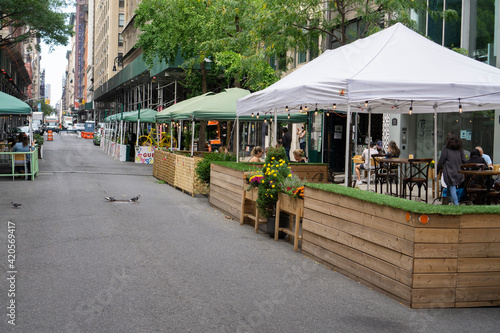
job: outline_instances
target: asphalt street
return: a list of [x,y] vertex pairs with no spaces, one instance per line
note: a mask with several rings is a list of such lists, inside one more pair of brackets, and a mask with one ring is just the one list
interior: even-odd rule
[[[500,308],[443,309],[411,309],[294,251],[292,244],[284,241],[276,242],[264,233],[255,234],[252,226],[240,225],[209,205],[206,196],[192,197],[156,180],[152,175],[152,166],[116,161],[106,155],[89,140],[78,139],[74,134],[64,133],[44,144],[44,158],[40,162],[40,174],[35,181],[13,180],[7,176],[0,179],[0,275],[0,305],[3,315],[0,324],[0,332],[146,332],[479,332],[498,332],[500,325]],[[109,195],[121,200],[126,200],[140,194],[139,203],[109,202],[103,199]],[[10,201],[20,202],[22,206],[14,209]],[[15,262],[9,256],[15,249]]]

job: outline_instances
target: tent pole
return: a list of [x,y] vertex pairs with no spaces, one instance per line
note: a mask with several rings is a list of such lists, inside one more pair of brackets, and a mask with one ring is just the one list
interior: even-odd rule
[[[437,120],[438,122],[437,115],[437,111],[438,107],[436,105],[434,108],[434,159],[435,163],[434,165],[435,171],[437,170],[437,142]],[[438,172],[434,172],[434,189],[435,193],[434,197],[441,196],[439,192],[439,185],[437,175],[437,173]]]
[[239,163],[239,155],[240,145],[239,138],[240,140],[239,129],[239,118],[237,115],[236,120],[236,162]]
[[368,122],[368,162],[369,169],[368,170],[368,177],[367,190],[370,190],[371,180],[371,144],[372,140],[371,133],[371,108],[368,109],[369,112],[368,113],[369,117]]
[[346,141],[345,172],[345,186],[349,186],[349,181],[348,177],[349,173],[350,163],[351,162],[350,157],[349,151],[350,141],[351,115],[350,104],[347,104],[347,109],[346,130]]
[[172,153],[173,150],[173,123],[171,120],[170,125],[170,149]]
[[183,120],[180,120],[178,128],[178,149],[181,150],[181,142],[182,136],[183,124]]
[[279,133],[278,134],[277,119],[277,110],[275,107],[274,112],[274,133],[275,133],[273,142],[275,143],[272,145],[276,146],[277,142],[277,138]]
[[193,157],[194,153],[194,140],[195,124],[195,120],[193,116],[192,123],[192,133],[191,150],[191,157]]

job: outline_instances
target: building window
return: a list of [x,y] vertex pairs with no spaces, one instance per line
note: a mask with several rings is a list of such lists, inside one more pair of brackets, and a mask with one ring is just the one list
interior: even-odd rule
[[123,46],[123,37],[121,33],[119,33],[118,36],[118,46],[121,47]]
[[307,52],[305,51],[299,51],[297,55],[297,64],[299,64],[303,63],[307,61]]
[[124,25],[124,15],[125,14],[121,13],[119,15],[119,27],[123,27]]
[[126,1],[122,0],[119,0],[119,7],[122,8],[124,7],[124,2]]

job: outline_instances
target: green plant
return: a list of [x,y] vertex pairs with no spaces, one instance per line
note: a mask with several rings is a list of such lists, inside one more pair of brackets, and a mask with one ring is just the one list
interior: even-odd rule
[[196,175],[199,180],[208,185],[210,184],[210,166],[213,161],[236,161],[236,156],[232,154],[224,153],[210,153],[204,155],[203,160],[199,161],[195,168]]
[[264,177],[259,186],[257,204],[262,215],[265,217],[271,216],[274,212],[276,202],[278,198],[278,194],[281,190],[279,183],[283,181],[285,178],[292,177],[288,163],[286,160],[284,148],[274,148],[270,147],[268,151],[265,164],[263,166]]
[[287,177],[280,182],[279,186],[282,192],[290,196],[290,197],[294,197],[303,198],[303,190],[305,183],[304,181],[300,180],[300,178],[292,173],[291,177]]
[[155,183],[161,184],[165,184],[167,183],[163,180],[156,180]]
[[39,146],[42,146],[44,142],[44,140],[43,136],[37,133],[35,133],[34,135],[33,133],[33,138]]

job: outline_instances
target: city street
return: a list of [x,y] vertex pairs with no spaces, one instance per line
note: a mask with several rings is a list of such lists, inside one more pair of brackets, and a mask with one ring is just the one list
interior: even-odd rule
[[[500,308],[436,309],[413,310],[294,251],[293,245],[283,240],[276,242],[264,233],[256,234],[252,226],[242,226],[208,204],[208,199],[203,196],[192,197],[156,180],[152,175],[152,166],[116,161],[106,155],[90,140],[78,139],[74,133],[63,133],[44,143],[44,158],[39,162],[40,174],[33,182],[5,177],[1,178],[0,223],[0,305],[3,314],[0,326],[0,332],[46,333],[63,332],[383,332],[498,332],[500,325]],[[141,199],[136,203],[127,200],[138,195]],[[109,196],[122,201],[110,202],[104,199]],[[11,201],[21,203],[20,208],[13,208]]]

